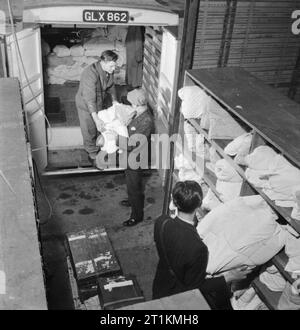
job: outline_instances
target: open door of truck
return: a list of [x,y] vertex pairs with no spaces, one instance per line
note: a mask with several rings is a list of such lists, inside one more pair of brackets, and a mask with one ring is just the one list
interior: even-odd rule
[[6,37],[8,57],[9,77],[16,77],[19,79],[23,105],[26,119],[26,126],[31,146],[33,158],[39,170],[43,171],[47,164],[47,145],[45,124],[44,107],[43,71],[42,63],[40,27],[30,27]]

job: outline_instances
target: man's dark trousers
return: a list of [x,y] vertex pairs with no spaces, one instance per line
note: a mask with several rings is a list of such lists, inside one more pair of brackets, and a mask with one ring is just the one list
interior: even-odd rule
[[144,216],[143,212],[144,206],[144,190],[143,183],[142,170],[140,169],[132,170],[134,169],[126,169],[125,171],[126,183],[127,187],[128,199],[131,205],[131,214],[130,218],[132,218],[136,220],[137,221],[142,221]]

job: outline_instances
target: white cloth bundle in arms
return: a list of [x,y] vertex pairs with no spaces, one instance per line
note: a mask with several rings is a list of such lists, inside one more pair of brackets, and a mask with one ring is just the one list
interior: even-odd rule
[[209,99],[208,95],[199,87],[197,86],[184,86],[178,91],[178,95],[182,101],[181,107],[181,111],[185,119],[192,119],[200,118],[204,110],[207,106]]
[[67,46],[63,45],[57,45],[53,48],[53,52],[59,57],[65,57],[70,56],[70,50]]
[[209,139],[233,139],[245,133],[245,129],[234,119],[233,119],[231,115],[218,104],[214,99],[210,98],[210,101],[208,105],[210,122],[209,125]]
[[127,126],[135,114],[135,109],[131,106],[120,104],[116,104],[105,110],[99,111],[98,114],[99,119],[103,121],[105,125],[104,126],[105,131],[102,134],[104,138],[104,145],[101,149],[110,153],[115,152],[118,148],[116,144],[116,136],[118,135],[123,136],[128,138],[128,131]]
[[197,230],[204,243],[208,247],[209,255],[207,270],[208,274],[214,274],[221,272],[243,265],[254,266],[264,264],[281,250],[286,242],[286,231],[275,221],[277,217],[266,202],[258,195],[251,196],[239,197],[218,206],[208,213],[198,224]]

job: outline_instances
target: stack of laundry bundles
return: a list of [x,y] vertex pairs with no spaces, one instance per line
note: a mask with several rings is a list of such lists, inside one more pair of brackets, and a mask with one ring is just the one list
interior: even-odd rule
[[[126,64],[126,54],[125,41],[127,28],[121,27],[112,27],[114,28],[107,29],[99,28],[93,31],[89,38],[85,38],[83,44],[76,44],[71,47],[70,48],[64,45],[56,45],[51,52],[46,55],[47,74],[45,82],[49,84],[63,84],[67,81],[80,81],[80,77],[83,70],[89,65],[99,60],[102,52],[106,50],[113,50],[118,54],[119,58],[117,64],[118,66],[114,75],[116,84],[125,84]],[[50,49],[45,41],[43,41],[44,49]]]

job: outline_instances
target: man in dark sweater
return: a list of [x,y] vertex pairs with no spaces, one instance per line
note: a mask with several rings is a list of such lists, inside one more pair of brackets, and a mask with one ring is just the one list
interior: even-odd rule
[[111,103],[117,102],[117,99],[113,74],[116,67],[116,62],[118,58],[118,55],[112,51],[108,50],[102,53],[99,61],[87,67],[83,72],[81,76],[79,88],[75,98],[85,150],[87,151],[90,161],[94,164],[97,153],[100,149],[96,145],[96,141],[98,133],[103,128],[103,124],[97,115],[97,112],[109,107]]
[[[131,91],[127,94],[127,101],[132,105],[136,112],[136,114],[127,127],[129,138],[118,136],[116,143],[123,152],[117,155],[119,159],[119,166],[125,168],[125,174],[128,196],[128,200],[122,201],[122,205],[131,207],[131,214],[129,219],[123,222],[123,226],[134,226],[143,220],[144,212],[144,192],[142,170],[148,168],[148,150],[151,133],[153,132],[154,126],[154,122],[153,117],[148,108],[146,95],[144,89],[138,88]],[[103,163],[103,160],[108,159],[101,151],[96,158],[96,166],[101,169],[109,165],[107,162]],[[112,162],[116,161],[116,156],[109,155]]]
[[173,219],[167,216],[161,216],[156,220],[154,230],[154,238],[159,256],[159,260],[153,285],[153,299],[156,299],[186,291],[198,288],[206,298],[211,307],[215,309],[232,309],[229,298],[231,294],[229,284],[235,280],[245,279],[250,270],[241,268],[224,273],[224,276],[212,278],[206,278],[206,269],[208,261],[208,249],[199,236],[195,227],[195,213],[197,208],[201,206],[202,200],[202,190],[198,183],[191,181],[184,182],[177,182],[172,193],[172,202],[177,210],[177,216]]

